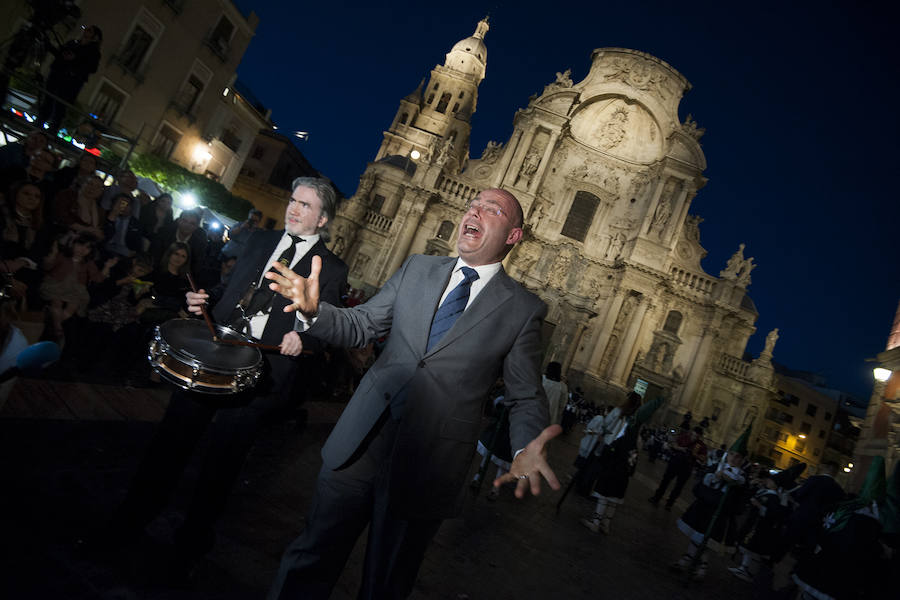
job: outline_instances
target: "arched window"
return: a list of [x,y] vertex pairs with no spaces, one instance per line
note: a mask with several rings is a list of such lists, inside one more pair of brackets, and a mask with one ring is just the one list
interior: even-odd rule
[[445,113],[447,109],[448,104],[451,98],[451,94],[449,92],[445,92],[441,97],[439,102],[435,110],[440,113]]
[[454,227],[454,223],[451,221],[443,221],[439,228],[436,236],[437,238],[445,241],[449,241],[453,233]]
[[400,118],[400,124],[406,124],[408,120],[408,114],[407,112],[403,112]]
[[456,102],[453,107],[452,112],[455,113],[459,110],[459,106],[460,106],[458,102]]
[[673,310],[668,313],[663,329],[663,330],[677,335],[683,318],[681,313]]
[[465,92],[461,91],[458,96],[458,99],[462,99],[464,97],[464,93]]
[[433,102],[435,95],[434,93],[430,93],[427,100],[427,104],[431,104]]
[[586,191],[578,191],[576,194],[561,232],[562,235],[569,237],[578,241],[584,241],[587,233],[590,228],[593,218],[600,201],[598,197]]

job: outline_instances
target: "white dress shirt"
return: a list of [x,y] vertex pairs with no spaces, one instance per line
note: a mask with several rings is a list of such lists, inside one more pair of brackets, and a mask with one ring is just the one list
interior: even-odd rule
[[[272,265],[293,242],[287,233],[285,232],[264,267],[256,286],[268,286],[269,281],[265,279],[264,275]],[[300,236],[303,241],[297,243],[295,253],[293,259],[288,267],[292,269],[319,240],[319,234],[313,234],[311,235]],[[249,318],[250,328],[249,334],[254,338],[260,339],[268,321],[269,311],[263,312],[259,312]]]

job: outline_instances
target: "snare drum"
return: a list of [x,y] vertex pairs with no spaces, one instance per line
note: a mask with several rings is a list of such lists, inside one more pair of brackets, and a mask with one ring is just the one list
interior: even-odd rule
[[[262,355],[257,348],[252,347],[222,344],[213,340],[205,321],[194,319],[172,319],[156,327],[154,339],[149,343],[148,356],[152,367],[166,380],[181,388],[207,394],[235,394],[253,387],[260,378],[262,370]],[[217,337],[221,339],[253,340],[226,327],[216,325]]]

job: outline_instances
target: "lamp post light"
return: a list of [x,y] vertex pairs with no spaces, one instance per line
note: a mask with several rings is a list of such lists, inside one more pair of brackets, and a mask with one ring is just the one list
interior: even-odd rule
[[890,378],[892,374],[891,370],[880,367],[873,368],[873,375],[875,380],[881,383],[887,382]]

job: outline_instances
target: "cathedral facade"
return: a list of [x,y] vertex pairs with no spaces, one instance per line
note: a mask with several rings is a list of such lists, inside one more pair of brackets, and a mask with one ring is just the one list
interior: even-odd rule
[[761,356],[749,363],[742,358],[758,314],[747,292],[754,259],[744,257],[742,244],[717,277],[704,272],[699,261],[707,254],[700,243],[699,217],[689,213],[692,200],[705,183],[706,160],[699,142],[704,131],[689,117],[681,123],[677,106],[691,84],[669,64],[649,54],[619,47],[594,50],[590,71],[581,82],[574,82],[566,70],[514,114],[514,130],[508,141],[488,143],[479,158],[470,158],[469,140],[479,85],[486,73],[488,22],[480,21],[473,35],[458,42],[413,93],[403,98],[373,162],[369,163],[355,194],[342,205],[332,227],[333,248],[351,267],[351,283],[373,292],[413,253],[455,255],[456,229],[466,202],[489,186],[507,189],[519,199],[525,213],[525,237],[503,263],[509,274],[542,298],[550,306],[544,329],[545,361],[560,361],[572,388],[580,385],[590,401],[614,404],[631,388],[668,399],[656,418],[660,423],[675,424],[685,412],[710,419],[709,439],[728,444],[751,422],[758,426],[773,395],[772,351],[778,333],[770,334]]

